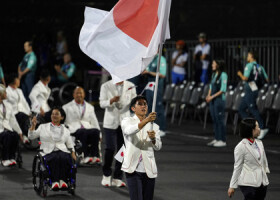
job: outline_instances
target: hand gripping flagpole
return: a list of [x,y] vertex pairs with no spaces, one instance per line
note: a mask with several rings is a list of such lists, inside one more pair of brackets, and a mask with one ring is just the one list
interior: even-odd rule
[[[159,70],[161,62],[162,51],[165,38],[166,32],[167,20],[168,22],[170,8],[171,2],[171,0],[166,0],[164,1],[165,5],[165,12],[163,20],[163,25],[162,25],[160,41],[158,53],[157,68],[156,75],[155,86],[153,98],[152,111],[153,112],[155,112],[156,108],[157,98],[158,89],[159,79]],[[154,130],[153,129],[153,122],[151,122],[150,131]]]

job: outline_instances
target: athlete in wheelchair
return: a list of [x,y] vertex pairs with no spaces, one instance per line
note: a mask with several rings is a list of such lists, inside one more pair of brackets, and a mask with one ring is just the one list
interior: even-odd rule
[[42,124],[35,130],[37,122],[36,116],[32,120],[32,124],[29,130],[28,135],[29,139],[41,138],[40,139],[41,144],[40,147],[41,152],[34,158],[32,171],[34,188],[37,193],[46,196],[49,187],[54,191],[65,190],[73,194],[75,190],[76,176],[76,167],[75,163],[76,157],[75,153],[74,146],[69,130],[62,124],[66,116],[62,108],[56,107],[52,109],[51,116],[51,123]]

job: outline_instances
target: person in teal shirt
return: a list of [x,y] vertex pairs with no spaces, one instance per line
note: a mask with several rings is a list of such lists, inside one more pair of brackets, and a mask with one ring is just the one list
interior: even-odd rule
[[[263,66],[262,66],[257,63],[257,53],[252,51],[250,51],[249,53],[248,51],[247,59],[248,63],[245,67],[243,75],[241,71],[238,71],[238,76],[244,81],[246,81],[245,86],[245,95],[241,102],[239,109],[239,114],[241,115],[242,119],[248,118],[250,113],[258,122],[261,130],[260,137],[259,135],[258,139],[262,139],[267,133],[269,129],[265,129],[264,123],[262,118],[259,112],[256,104],[256,100],[258,96],[258,92],[264,84],[266,82],[268,82],[268,77]],[[249,113],[247,112],[248,109]]]
[[26,41],[24,44],[24,49],[26,53],[18,67],[18,75],[20,80],[21,78],[21,87],[24,95],[28,102],[30,103],[29,96],[29,94],[34,85],[35,78],[35,74],[37,67],[37,59],[35,54],[33,51],[33,45],[31,41]]
[[57,75],[56,79],[53,80],[56,82],[60,85],[65,83],[68,82],[71,77],[73,77],[76,67],[74,63],[71,60],[71,55],[69,53],[65,53],[63,58],[64,60],[64,64],[62,66],[58,65],[55,65],[55,69],[57,73]]
[[225,95],[227,88],[228,77],[226,73],[224,71],[225,66],[225,62],[222,60],[215,59],[217,60],[213,60],[212,65],[212,70],[213,72],[209,90],[208,95],[206,98],[207,103],[209,103],[210,111],[211,116],[213,121],[215,135],[214,140],[207,144],[208,146],[219,147],[225,147],[226,145],[226,130],[224,118],[225,118],[225,99],[226,101]]
[[[161,136],[165,136],[166,124],[166,119],[164,113],[163,97],[164,89],[164,84],[166,73],[167,64],[166,59],[162,56],[161,55],[161,59],[159,71],[159,78],[158,89],[156,107],[157,117],[156,122],[159,126],[161,128],[160,133]],[[157,54],[155,57],[142,74],[144,74],[148,75],[148,82],[155,82],[157,68],[158,56]],[[147,99],[148,105],[148,112],[150,113],[152,110],[153,94],[155,93],[151,90],[145,90],[145,95]]]
[[1,63],[0,64],[0,79],[2,84],[6,85],[5,82],[3,70]]

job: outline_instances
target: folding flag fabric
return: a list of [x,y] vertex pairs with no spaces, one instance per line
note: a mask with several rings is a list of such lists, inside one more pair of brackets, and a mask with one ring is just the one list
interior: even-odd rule
[[171,3],[171,0],[120,0],[110,12],[105,11],[93,8],[86,7],[85,12],[85,21],[80,33],[79,44],[82,51],[91,58],[103,66],[111,75],[114,82],[118,82],[124,80],[137,76],[146,68],[158,51],[158,47],[161,42],[170,37],[168,21]]

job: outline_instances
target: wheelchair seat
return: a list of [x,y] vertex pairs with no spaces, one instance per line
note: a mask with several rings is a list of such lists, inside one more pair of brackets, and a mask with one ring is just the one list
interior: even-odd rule
[[[45,197],[47,196],[47,190],[51,190],[52,182],[51,178],[50,177],[50,171],[49,167],[46,162],[45,158],[42,155],[40,151],[34,158],[33,160],[32,171],[33,181],[33,185],[34,189],[38,195]],[[74,160],[72,158],[72,163],[70,172],[70,176],[67,178],[67,182],[68,188],[64,189],[53,190],[53,191],[57,191],[61,190],[68,191],[70,194],[75,195],[76,182],[76,178],[77,168]]]

